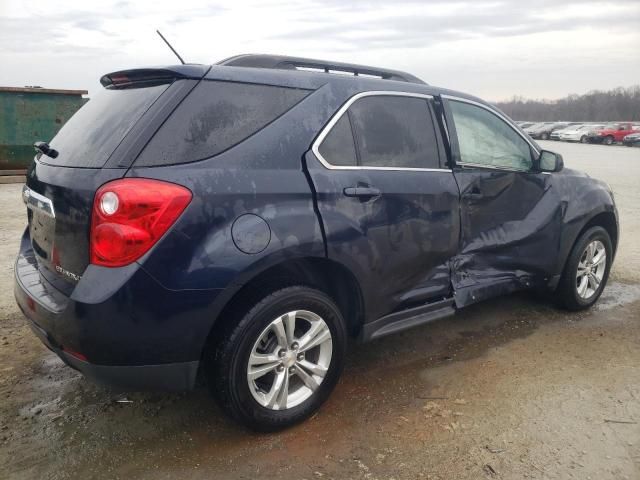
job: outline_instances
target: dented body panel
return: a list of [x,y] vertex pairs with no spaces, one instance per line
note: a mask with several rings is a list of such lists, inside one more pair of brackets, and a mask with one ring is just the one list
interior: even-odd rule
[[[458,188],[450,170],[435,172],[356,170],[327,171],[310,152],[306,157],[309,170],[318,199],[319,212],[326,235],[327,257],[347,266],[359,281],[363,293],[367,319],[374,320],[397,310],[411,307],[451,296],[450,260],[457,252],[460,226]],[[354,185],[373,185],[382,192],[377,198],[365,199],[346,197],[342,190]]]

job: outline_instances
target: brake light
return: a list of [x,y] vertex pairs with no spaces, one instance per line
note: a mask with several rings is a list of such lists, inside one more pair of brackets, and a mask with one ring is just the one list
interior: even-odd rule
[[175,184],[157,180],[137,178],[129,178],[112,181],[99,188],[94,198],[90,236],[90,256],[92,264],[110,267],[117,267],[127,265],[138,259],[151,248],[176,220],[190,202],[192,197],[191,191],[184,187]]

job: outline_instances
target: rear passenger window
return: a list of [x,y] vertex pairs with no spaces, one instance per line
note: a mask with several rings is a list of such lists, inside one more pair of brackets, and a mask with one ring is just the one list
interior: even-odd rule
[[354,102],[335,125],[319,147],[319,152],[327,162],[335,166],[355,165],[366,167],[409,168],[440,168],[436,132],[427,100],[422,98],[386,95],[376,95],[362,98]]
[[209,158],[234,146],[260,130],[283,114],[308,94],[308,90],[261,85],[213,81],[203,81],[194,89],[172,114],[159,130],[137,160],[135,166],[152,166],[185,163]]
[[319,150],[324,159],[333,165],[338,166],[357,166],[357,158],[354,141],[348,115],[344,113],[325,138],[319,148]]
[[366,166],[412,168],[439,168],[439,159],[435,131],[426,99],[398,96],[370,96],[358,100],[349,109],[351,120],[353,124],[361,165]]

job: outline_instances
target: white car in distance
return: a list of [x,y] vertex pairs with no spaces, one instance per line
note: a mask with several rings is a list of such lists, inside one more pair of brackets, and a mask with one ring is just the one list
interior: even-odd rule
[[584,143],[588,143],[588,133],[593,130],[596,130],[604,128],[604,124],[585,124],[583,125],[577,125],[573,128],[566,129],[559,135],[559,139],[563,141],[572,141]]

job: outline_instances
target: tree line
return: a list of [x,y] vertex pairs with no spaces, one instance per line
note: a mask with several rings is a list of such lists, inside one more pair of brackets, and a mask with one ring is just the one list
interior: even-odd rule
[[509,100],[495,103],[495,105],[512,118],[519,121],[597,121],[601,122],[614,121],[633,121],[640,120],[640,84],[629,87],[620,87],[606,91],[595,90],[582,95],[573,94],[558,100],[534,100],[516,96]]

